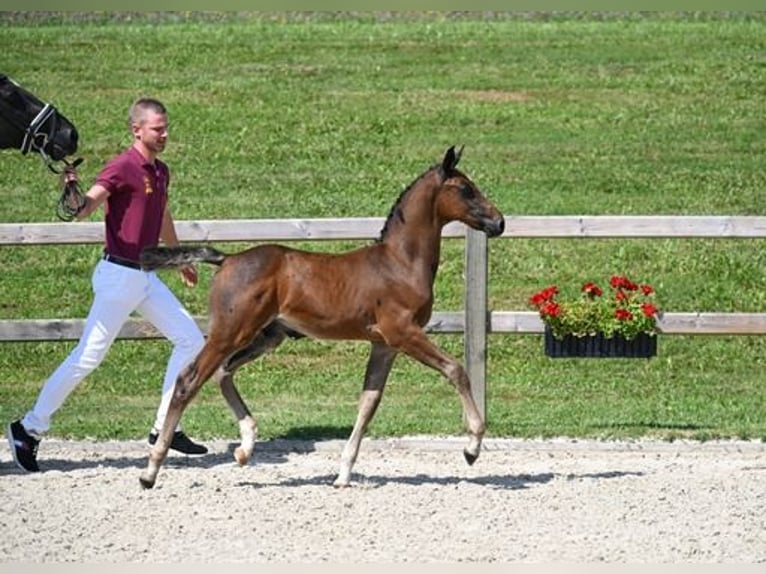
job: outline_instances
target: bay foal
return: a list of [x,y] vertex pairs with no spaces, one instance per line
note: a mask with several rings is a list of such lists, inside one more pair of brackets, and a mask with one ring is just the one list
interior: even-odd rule
[[191,364],[179,375],[163,429],[149,456],[148,466],[139,479],[144,488],[153,487],[181,414],[205,382],[213,375],[239,423],[242,444],[234,451],[236,461],[242,466],[250,459],[256,438],[256,422],[234,386],[233,377],[237,368],[280,345],[289,336],[304,336],[321,339],[370,341],[371,346],[356,421],[341,456],[340,467],[334,486],[348,486],[364,433],[379,404],[393,361],[400,351],[443,374],[458,392],[470,438],[463,454],[470,465],[478,458],[486,425],[472,397],[469,378],[460,363],[433,344],[424,331],[432,312],[434,282],[439,263],[442,227],[455,219],[492,237],[504,232],[504,216],[489,202],[470,178],[456,168],[461,154],[450,147],[441,162],[426,171],[402,192],[391,210],[377,242],[342,254],[308,252],[274,244],[263,244],[235,254],[226,254],[209,247],[161,247],[145,250],[141,261],[147,270],[200,262],[218,265],[209,296],[209,326],[206,344]]

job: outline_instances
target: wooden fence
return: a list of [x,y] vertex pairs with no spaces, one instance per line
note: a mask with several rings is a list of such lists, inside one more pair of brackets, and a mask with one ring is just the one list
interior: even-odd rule
[[[754,216],[518,216],[506,218],[505,238],[766,238],[766,217]],[[474,394],[480,409],[485,412],[487,334],[495,333],[543,333],[544,327],[535,311],[490,311],[487,304],[488,264],[486,236],[453,222],[444,228],[443,237],[465,238],[465,259],[466,271],[465,310],[457,312],[434,312],[427,330],[436,333],[465,333],[465,364],[473,383]],[[179,238],[182,242],[285,241],[374,239],[384,224],[384,218],[349,218],[345,219],[278,219],[176,221]],[[658,323],[662,334],[709,335],[766,335],[766,313],[678,313],[666,312]],[[24,223],[20,224],[0,224],[0,245],[50,245],[103,243],[103,223]],[[53,320],[37,319],[33,320],[0,320],[0,341],[59,340],[78,339],[82,331],[84,319]],[[130,319],[119,334],[119,338],[155,338],[160,336],[150,324],[138,319]],[[206,317],[197,317],[203,332],[207,325]]]

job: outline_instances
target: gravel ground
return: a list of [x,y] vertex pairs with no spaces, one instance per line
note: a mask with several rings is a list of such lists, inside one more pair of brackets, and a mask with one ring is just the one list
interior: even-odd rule
[[302,563],[335,562],[692,562],[766,562],[766,443],[745,441],[697,442],[621,442],[488,439],[477,463],[469,468],[461,455],[466,439],[413,438],[363,441],[351,488],[333,489],[342,441],[303,442],[277,441],[258,443],[252,464],[241,469],[232,461],[233,443],[218,441],[210,443],[211,453],[198,459],[171,453],[152,491],[141,490],[137,479],[146,462],[148,447],[142,442],[72,442],[49,439],[42,442],[38,456],[44,472],[30,475],[17,472],[6,442],[0,450],[1,562],[37,561],[142,562],[216,561]]

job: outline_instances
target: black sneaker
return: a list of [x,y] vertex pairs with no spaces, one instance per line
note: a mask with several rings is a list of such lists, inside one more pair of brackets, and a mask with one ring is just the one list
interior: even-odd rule
[[39,472],[39,467],[37,463],[37,452],[40,441],[29,435],[24,428],[19,419],[9,424],[7,428],[7,436],[14,461],[19,468],[28,472]]
[[[193,442],[184,432],[179,430],[174,433],[170,446],[171,449],[189,455],[202,455],[207,453],[208,449],[203,445]],[[150,445],[154,445],[156,442],[159,434],[153,431],[149,435],[148,441]]]

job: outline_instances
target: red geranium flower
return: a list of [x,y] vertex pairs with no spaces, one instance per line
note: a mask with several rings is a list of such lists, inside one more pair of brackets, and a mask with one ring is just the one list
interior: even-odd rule
[[652,317],[656,316],[658,312],[658,308],[653,304],[648,302],[641,305],[641,309],[645,316]]
[[541,308],[540,313],[547,316],[551,317],[555,317],[559,316],[561,312],[561,308],[559,304],[553,301],[549,301]]
[[633,314],[626,309],[616,309],[614,314],[617,319],[621,321],[628,321],[633,318]]
[[539,307],[551,300],[558,292],[558,286],[552,285],[534,294],[530,299],[530,303],[534,306]]
[[582,287],[581,291],[585,293],[591,297],[600,297],[603,293],[602,289],[592,282],[587,282]]
[[632,281],[625,276],[616,275],[611,277],[610,284],[614,289],[624,289],[628,291],[634,291],[638,290],[638,284]]
[[590,281],[581,284],[579,297],[568,300],[561,297],[557,285],[552,285],[541,290],[530,297],[529,302],[538,312],[545,326],[550,329],[557,338],[572,335],[579,337],[601,333],[608,337],[619,334],[630,340],[642,333],[657,334],[657,322],[661,312],[655,301],[655,290],[651,285],[635,282],[624,275],[612,275],[608,282],[614,293],[609,297],[602,297],[604,291],[594,282]]

